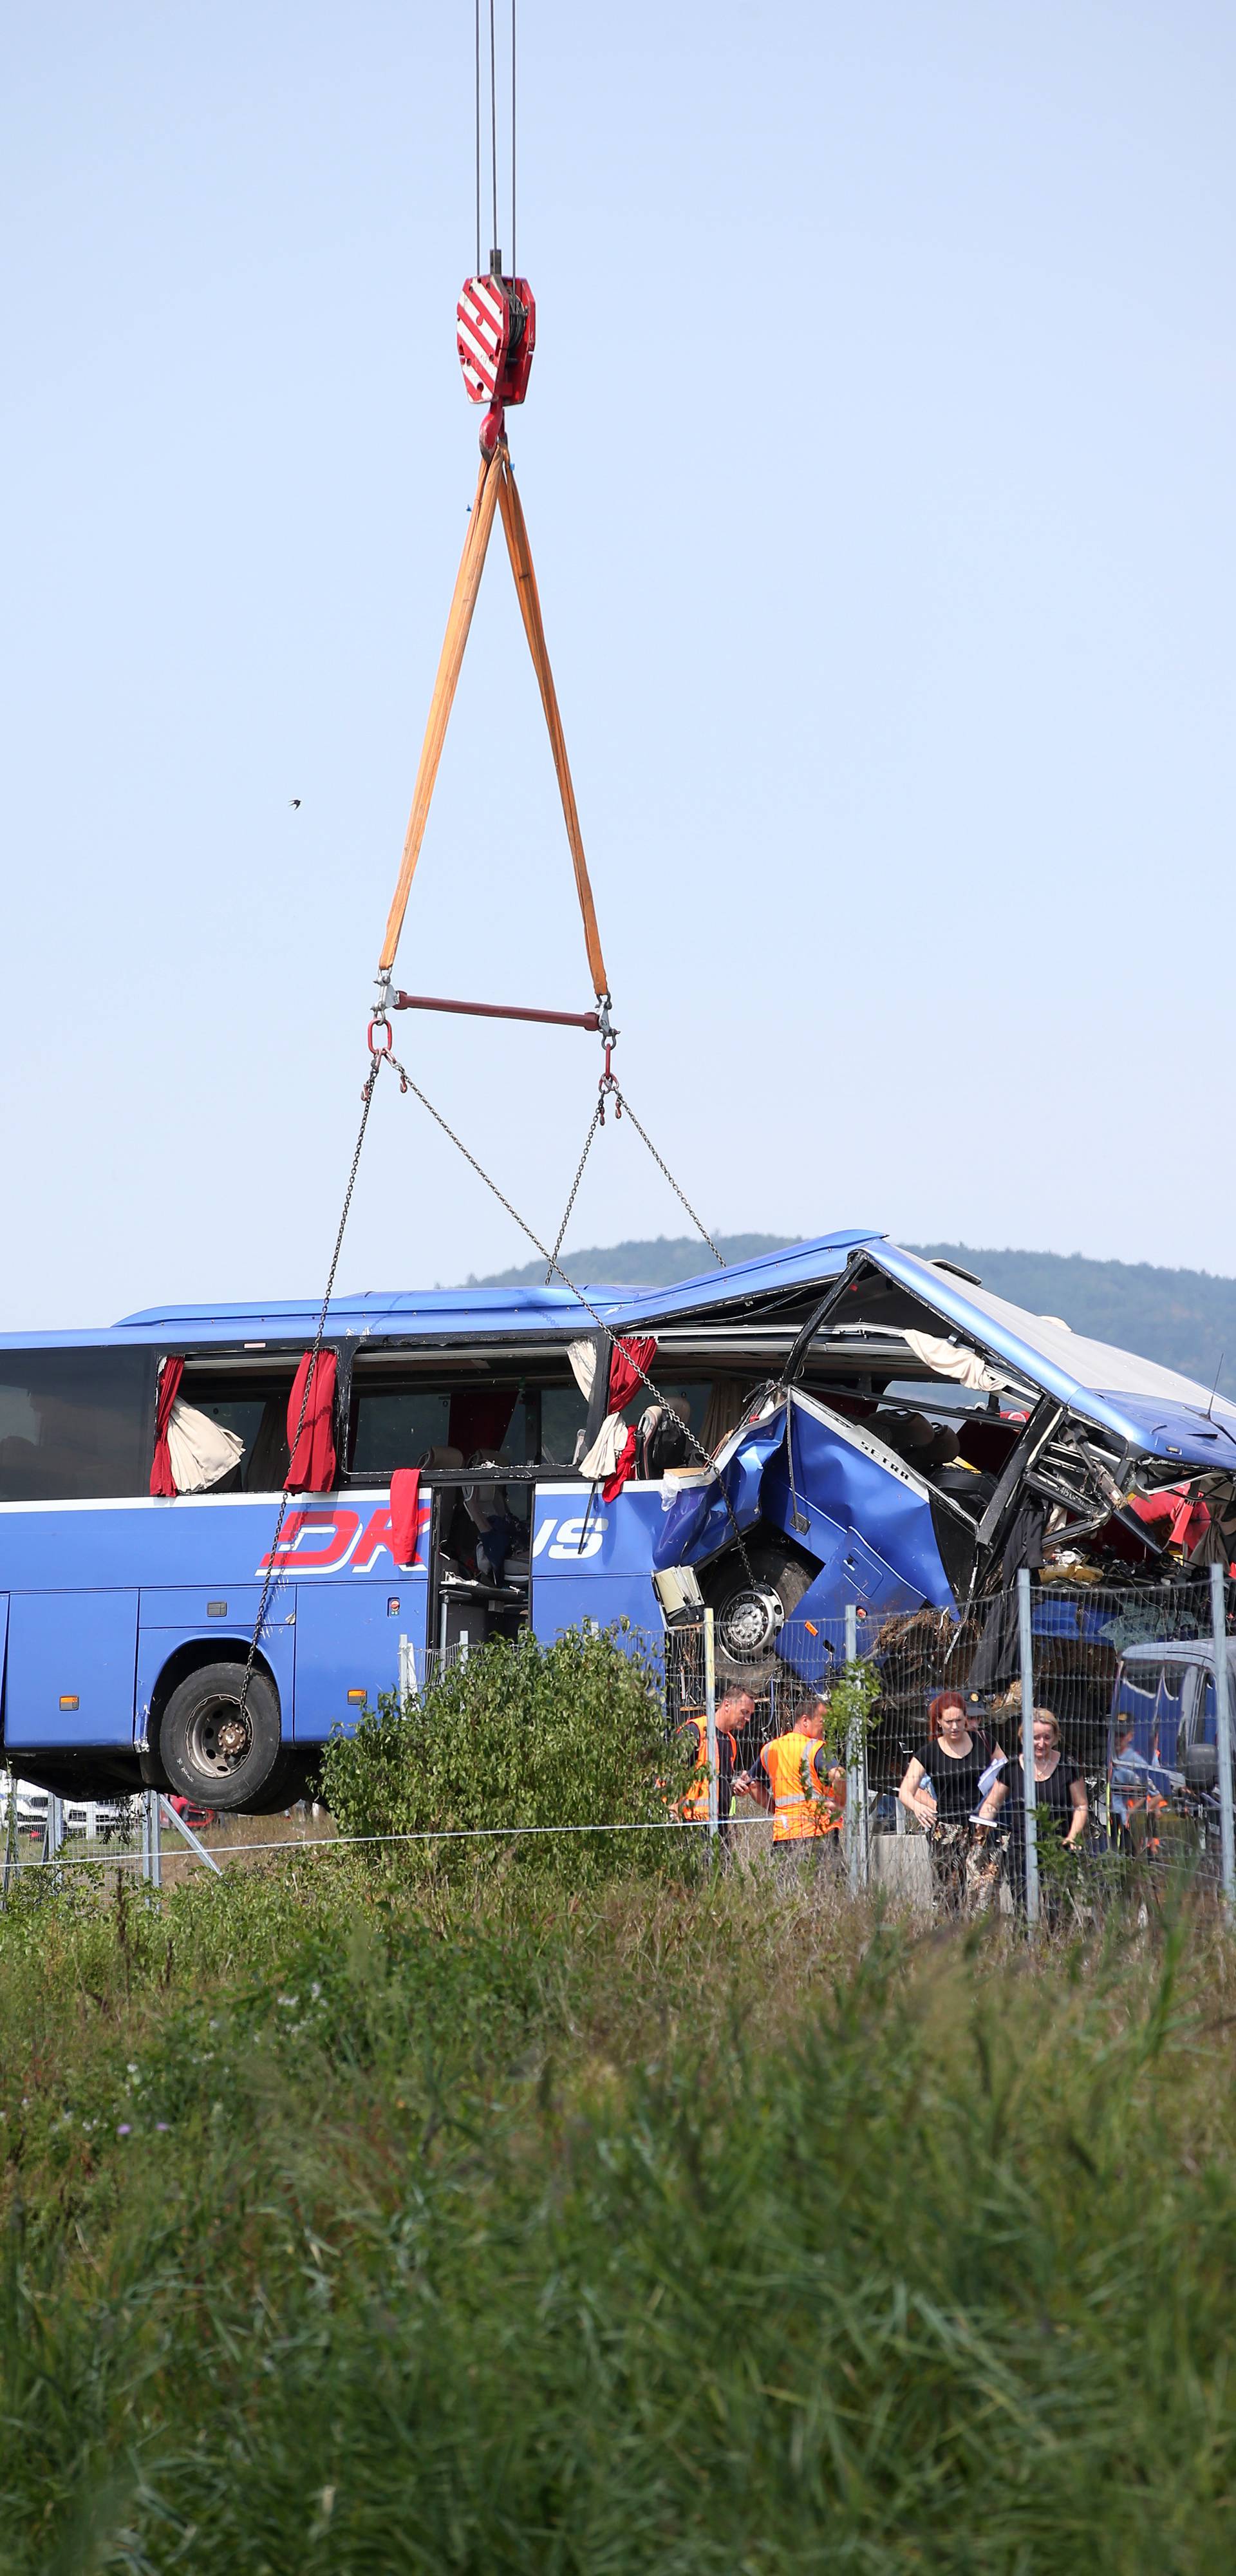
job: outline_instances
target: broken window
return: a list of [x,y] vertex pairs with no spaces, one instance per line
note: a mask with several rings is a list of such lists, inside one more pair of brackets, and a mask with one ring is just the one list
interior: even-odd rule
[[259,1373],[241,1361],[228,1366],[217,1361],[187,1359],[180,1392],[187,1405],[242,1442],[241,1454],[235,1466],[209,1489],[215,1492],[277,1493],[281,1491],[291,1463],[286,1418],[296,1363],[290,1355],[285,1367],[274,1369],[265,1361]]

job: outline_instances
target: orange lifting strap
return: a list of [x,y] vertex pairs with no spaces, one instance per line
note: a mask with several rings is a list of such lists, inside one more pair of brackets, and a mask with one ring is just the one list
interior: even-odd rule
[[608,985],[564,736],[547,649],[540,604],[524,516],[504,439],[489,458],[484,456],[452,601],[420,758],[398,880],[387,921],[380,959],[380,972],[387,977],[393,969],[482,574],[496,507],[500,507],[518,598],[542,700],[560,792],[594,990],[599,1000],[608,1000]]

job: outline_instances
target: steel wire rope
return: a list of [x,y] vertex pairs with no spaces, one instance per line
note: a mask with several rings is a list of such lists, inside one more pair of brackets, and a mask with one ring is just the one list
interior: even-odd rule
[[[548,1275],[555,1273],[605,1337],[612,1352],[620,1347],[619,1338],[564,1270],[559,1259],[544,1245],[496,1183],[422,1091],[393,1052],[384,1051],[374,1062],[387,1065],[399,1076],[401,1091],[412,1093],[550,1267]],[[744,1539],[728,1496],[721,1494],[748,1581],[755,1582]],[[656,1403],[665,1406],[668,1400],[624,1346],[624,1355],[639,1381]],[[687,1440],[701,1464],[715,1471],[713,1459],[698,1439],[688,1421],[681,1425]]]
[[726,1267],[725,1259],[639,1121],[620,1087],[616,1083],[612,1094],[621,1111],[625,1113],[711,1252],[720,1267]]
[[481,67],[480,0],[474,0],[475,32],[475,195],[476,263],[475,272],[479,277],[481,266]]
[[511,201],[512,211],[511,234],[511,277],[517,275],[516,186],[516,151],[517,129],[516,104],[516,0],[511,0]]
[[[381,1056],[374,1052],[362,1092],[362,1114],[313,1345],[294,1436],[291,1443],[289,1470],[300,1440],[326,1328],[329,1307],[363,1147]],[[241,1722],[246,1724],[248,1697],[263,1624],[277,1576],[275,1561],[291,1495],[286,1484],[281,1498],[267,1563],[267,1569],[250,1643],[239,1706]]]
[[[297,1855],[348,1847],[466,1839],[499,1839],[556,1834],[603,1834],[692,1831],[692,1820],[671,1816],[661,1819],[499,1825],[483,1827],[427,1828],[358,1835],[325,1835],[214,1846],[209,1855],[216,1860],[267,1852]],[[91,1868],[109,1870],[141,1866],[141,1852],[123,1850],[105,1858],[95,1854],[65,1857],[62,1847],[51,1861],[14,1859],[13,1870]],[[195,1852],[163,1845],[164,1863],[170,1855],[185,1866],[202,1864]],[[766,1816],[732,1816],[727,1820],[733,1829],[758,1828],[766,1823]],[[221,1814],[245,1814],[245,1810],[221,1810]]]
[[549,1285],[555,1268],[592,1144],[602,1122],[603,1112],[603,1096],[599,1096],[592,1117],[561,1221],[552,1254],[548,1256],[545,1286]]
[[497,247],[497,201],[496,82],[495,5],[495,0],[489,0],[491,138],[491,162],[493,231],[491,237],[491,251]]

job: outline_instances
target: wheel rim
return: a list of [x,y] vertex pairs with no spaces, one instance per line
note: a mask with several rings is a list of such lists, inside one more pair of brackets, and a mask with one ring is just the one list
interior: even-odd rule
[[247,1713],[242,1713],[240,1699],[220,1697],[207,1702],[194,1713],[186,1732],[186,1752],[190,1764],[203,1778],[224,1779],[231,1777],[247,1757],[252,1747],[252,1725]]
[[769,1651],[783,1623],[784,1611],[778,1595],[768,1586],[754,1584],[742,1588],[730,1597],[717,1619],[717,1636],[724,1652],[735,1662],[750,1661]]

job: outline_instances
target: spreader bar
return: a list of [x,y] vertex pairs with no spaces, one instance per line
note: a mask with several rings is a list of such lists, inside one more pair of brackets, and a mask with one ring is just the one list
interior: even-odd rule
[[415,996],[398,990],[393,994],[391,1007],[397,1010],[420,1010],[576,1027],[596,1034],[602,1026],[598,1012],[573,1013],[520,1006],[491,1005],[439,997]]

